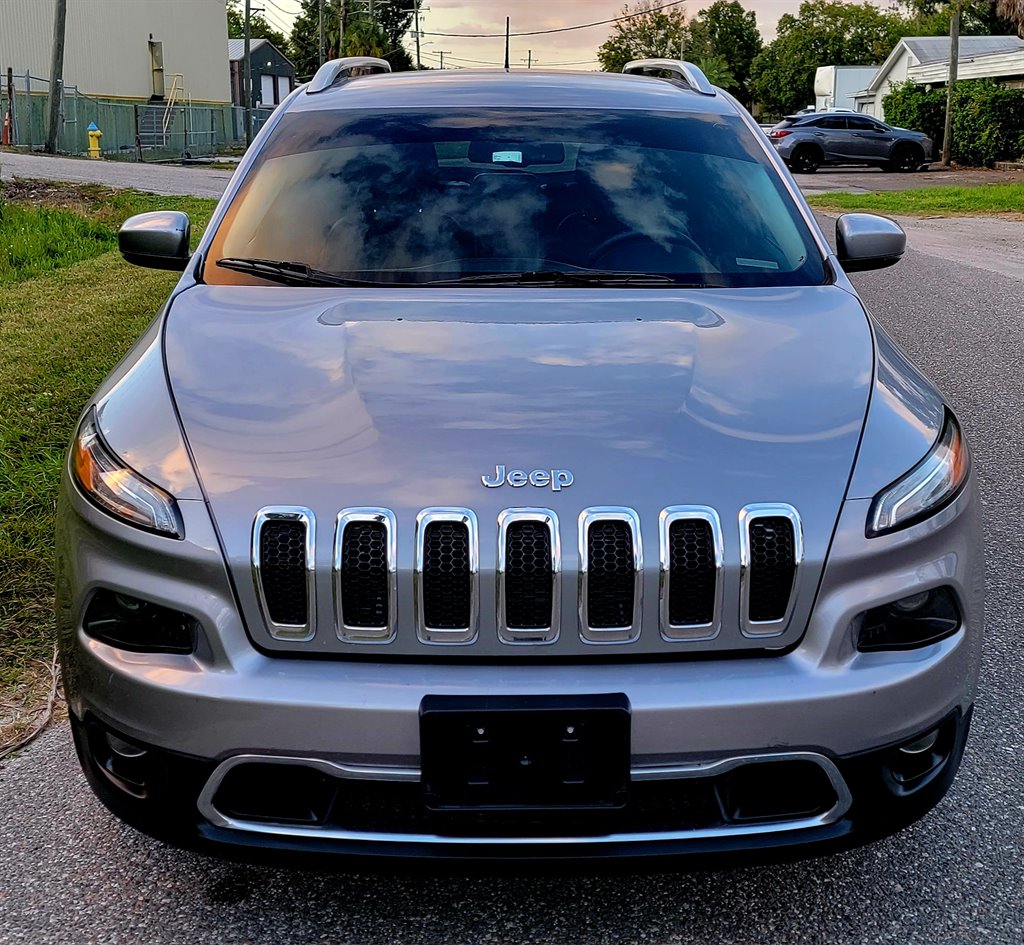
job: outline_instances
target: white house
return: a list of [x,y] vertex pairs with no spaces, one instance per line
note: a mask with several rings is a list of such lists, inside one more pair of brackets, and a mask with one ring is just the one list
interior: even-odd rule
[[[893,85],[910,80],[918,84],[945,84],[948,77],[950,42],[948,37],[903,37],[877,71],[866,88],[855,96],[857,110],[884,119],[883,99]],[[1024,40],[1014,36],[962,36],[959,43],[958,78],[965,79],[992,77],[1008,84],[1024,88]]]

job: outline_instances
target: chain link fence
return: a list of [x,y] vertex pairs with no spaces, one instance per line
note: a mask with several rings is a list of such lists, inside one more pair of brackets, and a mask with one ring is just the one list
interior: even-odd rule
[[[62,154],[87,155],[89,144],[88,130],[91,124],[101,131],[100,146],[104,158],[151,162],[200,160],[228,150],[245,147],[245,109],[230,105],[211,105],[117,102],[85,95],[74,85],[65,84],[62,89],[57,148]],[[14,105],[5,138],[10,144],[32,150],[43,149],[47,135],[49,80],[28,74],[14,74],[9,86],[6,69],[0,68],[0,120],[9,113],[9,99],[13,92]],[[273,109],[254,108],[252,112],[254,136],[270,116]]]

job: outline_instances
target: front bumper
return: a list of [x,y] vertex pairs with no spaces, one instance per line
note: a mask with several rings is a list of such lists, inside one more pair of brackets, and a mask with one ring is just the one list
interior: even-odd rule
[[[176,547],[173,568],[162,551],[168,541],[118,525],[90,506],[65,502],[60,516],[58,622],[67,692],[82,763],[98,795],[122,818],[171,842],[231,849],[477,857],[582,857],[746,850],[825,849],[862,842],[913,821],[938,801],[953,779],[966,738],[981,652],[983,574],[978,531],[978,500],[971,486],[935,518],[898,533],[869,541],[863,538],[868,499],[846,502],[809,626],[799,645],[784,653],[735,656],[533,663],[526,660],[461,663],[271,657],[254,650],[239,619],[217,544],[202,503],[181,502],[190,541]],[[519,842],[491,835],[486,823],[448,832],[444,824],[417,831],[385,810],[372,829],[308,830],[234,823],[200,798],[221,765],[243,755],[295,757],[331,768],[376,772],[368,781],[383,796],[397,789],[391,811],[418,807],[419,709],[425,696],[540,696],[554,694],[624,693],[631,708],[631,762],[634,786],[655,778],[669,787],[684,780],[715,790],[713,767],[731,759],[813,757],[812,763],[838,779],[834,799],[807,817],[792,817],[765,830],[763,823],[711,828],[667,823],[598,823],[565,837],[520,832]],[[80,626],[83,603],[97,586],[134,593],[194,615],[204,631],[193,655],[129,653],[86,637]],[[853,644],[858,615],[879,604],[939,585],[951,587],[962,604],[964,626],[951,637],[911,651],[859,653]],[[158,771],[142,798],[125,791],[107,777],[84,735],[89,725],[145,750]],[[942,766],[911,792],[894,790],[884,766],[892,751],[945,723],[950,733]],[[670,773],[698,770],[674,781]]]

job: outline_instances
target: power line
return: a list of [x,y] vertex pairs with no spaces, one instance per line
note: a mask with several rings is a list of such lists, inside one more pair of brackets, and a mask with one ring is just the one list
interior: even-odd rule
[[[652,9],[639,11],[610,19],[560,28],[510,33],[509,37],[517,37],[543,35],[558,33],[583,29],[620,22],[681,5],[686,0],[672,0],[674,1]],[[504,38],[506,33],[476,34],[470,34],[439,32],[424,32],[423,35],[455,38]]]
[[[503,62],[478,60],[469,58],[445,54],[445,60],[476,65],[499,66],[503,66]],[[584,65],[598,63],[598,59],[594,58],[592,59],[575,61],[547,62],[541,63],[537,60],[533,60],[534,64],[540,64],[546,66]],[[436,54],[424,50],[423,55],[436,57]]]

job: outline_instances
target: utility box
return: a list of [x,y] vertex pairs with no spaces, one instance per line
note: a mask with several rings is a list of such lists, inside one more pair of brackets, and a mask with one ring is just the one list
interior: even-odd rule
[[815,110],[820,111],[839,109],[856,110],[855,95],[867,87],[877,71],[877,66],[838,66],[832,65],[819,67],[816,71],[814,84],[815,100]]

